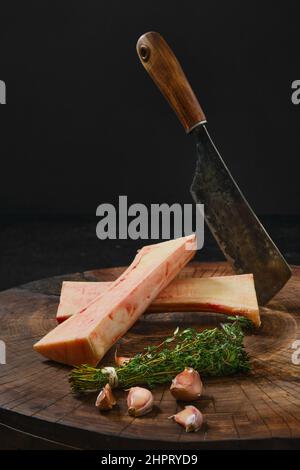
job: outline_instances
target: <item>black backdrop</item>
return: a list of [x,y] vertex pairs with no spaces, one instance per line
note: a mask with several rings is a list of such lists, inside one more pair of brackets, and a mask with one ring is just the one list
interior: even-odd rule
[[1,172],[0,213],[95,213],[97,205],[103,202],[114,202],[119,194],[127,194],[130,202],[186,202],[190,200],[188,189],[194,166],[194,151],[192,139],[186,136],[177,119],[141,66],[135,52],[135,44],[138,37],[147,30],[157,30],[165,37],[178,56],[206,113],[211,134],[242,189],[258,213],[299,214],[299,162],[300,144],[299,131],[300,107],[291,103],[291,82],[300,78],[299,39],[300,9],[296,2],[196,0],[172,1],[60,0],[17,1],[1,2],[0,21],[0,78],[7,84],[7,106],[0,106]]

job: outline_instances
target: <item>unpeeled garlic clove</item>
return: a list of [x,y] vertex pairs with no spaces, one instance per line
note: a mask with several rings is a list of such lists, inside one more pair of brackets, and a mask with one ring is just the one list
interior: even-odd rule
[[102,411],[106,411],[111,410],[114,405],[116,404],[116,400],[112,392],[112,390],[109,384],[106,384],[105,386],[100,392],[96,400],[95,406],[100,410]]
[[154,398],[151,392],[147,389],[139,387],[132,387],[129,391],[127,399],[128,411],[129,415],[136,417],[144,415],[152,411],[153,406]]
[[115,353],[115,362],[118,367],[122,366],[128,363],[131,359],[130,357],[117,356],[117,350]]
[[172,394],[177,400],[190,401],[197,400],[201,396],[203,389],[203,385],[199,373],[192,368],[186,368],[174,378],[171,385],[170,390]]
[[169,419],[174,419],[175,423],[176,422],[185,428],[186,432],[194,432],[198,431],[201,427],[203,423],[203,417],[202,413],[195,407],[190,405],[186,406],[183,410],[176,414],[170,417]]

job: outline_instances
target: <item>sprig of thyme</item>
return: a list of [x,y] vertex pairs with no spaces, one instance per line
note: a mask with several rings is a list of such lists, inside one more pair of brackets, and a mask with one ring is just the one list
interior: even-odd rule
[[[168,383],[180,372],[186,367],[191,367],[198,371],[204,376],[225,376],[240,372],[248,372],[250,368],[249,357],[243,346],[244,333],[242,328],[251,329],[252,322],[242,317],[228,317],[229,323],[221,324],[220,328],[208,329],[198,332],[194,329],[190,328],[181,331],[177,328],[171,337],[166,338],[160,345],[147,347],[143,353],[135,355],[128,363],[116,368],[119,388],[127,388],[138,385],[146,385],[151,388],[158,384]],[[107,383],[107,375],[99,369],[84,364],[73,369],[69,380],[73,391],[78,393],[99,390]]]

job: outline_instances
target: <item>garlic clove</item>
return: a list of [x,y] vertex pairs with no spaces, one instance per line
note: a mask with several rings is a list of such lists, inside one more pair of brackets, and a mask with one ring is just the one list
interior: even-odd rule
[[128,363],[131,359],[130,357],[117,356],[117,350],[115,353],[115,362],[118,367],[122,366]]
[[198,431],[202,427],[203,421],[203,417],[202,413],[195,407],[190,405],[186,406],[183,410],[172,416],[168,419],[174,419],[175,423],[176,422],[185,428],[186,432],[194,432]]
[[95,406],[100,410],[103,411],[111,410],[116,403],[116,400],[112,392],[112,390],[109,384],[106,384],[105,386],[100,392],[96,400]]
[[177,400],[190,401],[197,400],[201,395],[203,391],[203,384],[201,380],[200,376],[198,372],[192,368],[186,368],[174,378],[171,385],[170,390],[172,394]]
[[136,417],[144,415],[152,411],[153,406],[154,398],[151,392],[147,389],[140,387],[132,387],[129,391],[127,399],[128,411],[129,415]]

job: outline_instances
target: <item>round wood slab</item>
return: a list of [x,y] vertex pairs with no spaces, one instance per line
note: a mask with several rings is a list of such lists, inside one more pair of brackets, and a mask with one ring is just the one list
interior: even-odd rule
[[[32,346],[38,339],[56,325],[55,317],[62,280],[112,281],[122,272],[125,268],[102,269],[32,282],[0,293],[0,339],[6,343],[7,356],[5,365],[0,365],[0,448],[22,448],[137,449],[185,449],[275,447],[281,448],[298,447],[300,442],[300,365],[292,365],[293,342],[300,339],[300,267],[294,267],[292,278],[282,291],[261,311],[262,327],[257,333],[246,337],[245,343],[252,360],[253,370],[249,376],[204,379],[205,393],[197,405],[206,416],[206,424],[199,433],[185,433],[181,427],[167,418],[183,407],[172,398],[168,387],[158,387],[154,390],[155,406],[151,414],[137,419],[127,416],[126,393],[121,390],[115,391],[119,404],[109,413],[99,413],[94,405],[95,394],[79,398],[71,394],[68,382],[69,368],[46,360],[32,350]],[[209,313],[145,314],[118,344],[121,355],[133,354],[141,351],[143,347],[159,342],[161,338],[172,333],[177,325],[201,327],[216,325],[227,317]],[[192,263],[181,272],[181,276],[218,276],[232,273],[227,263]],[[114,348],[104,360],[112,365]]]

